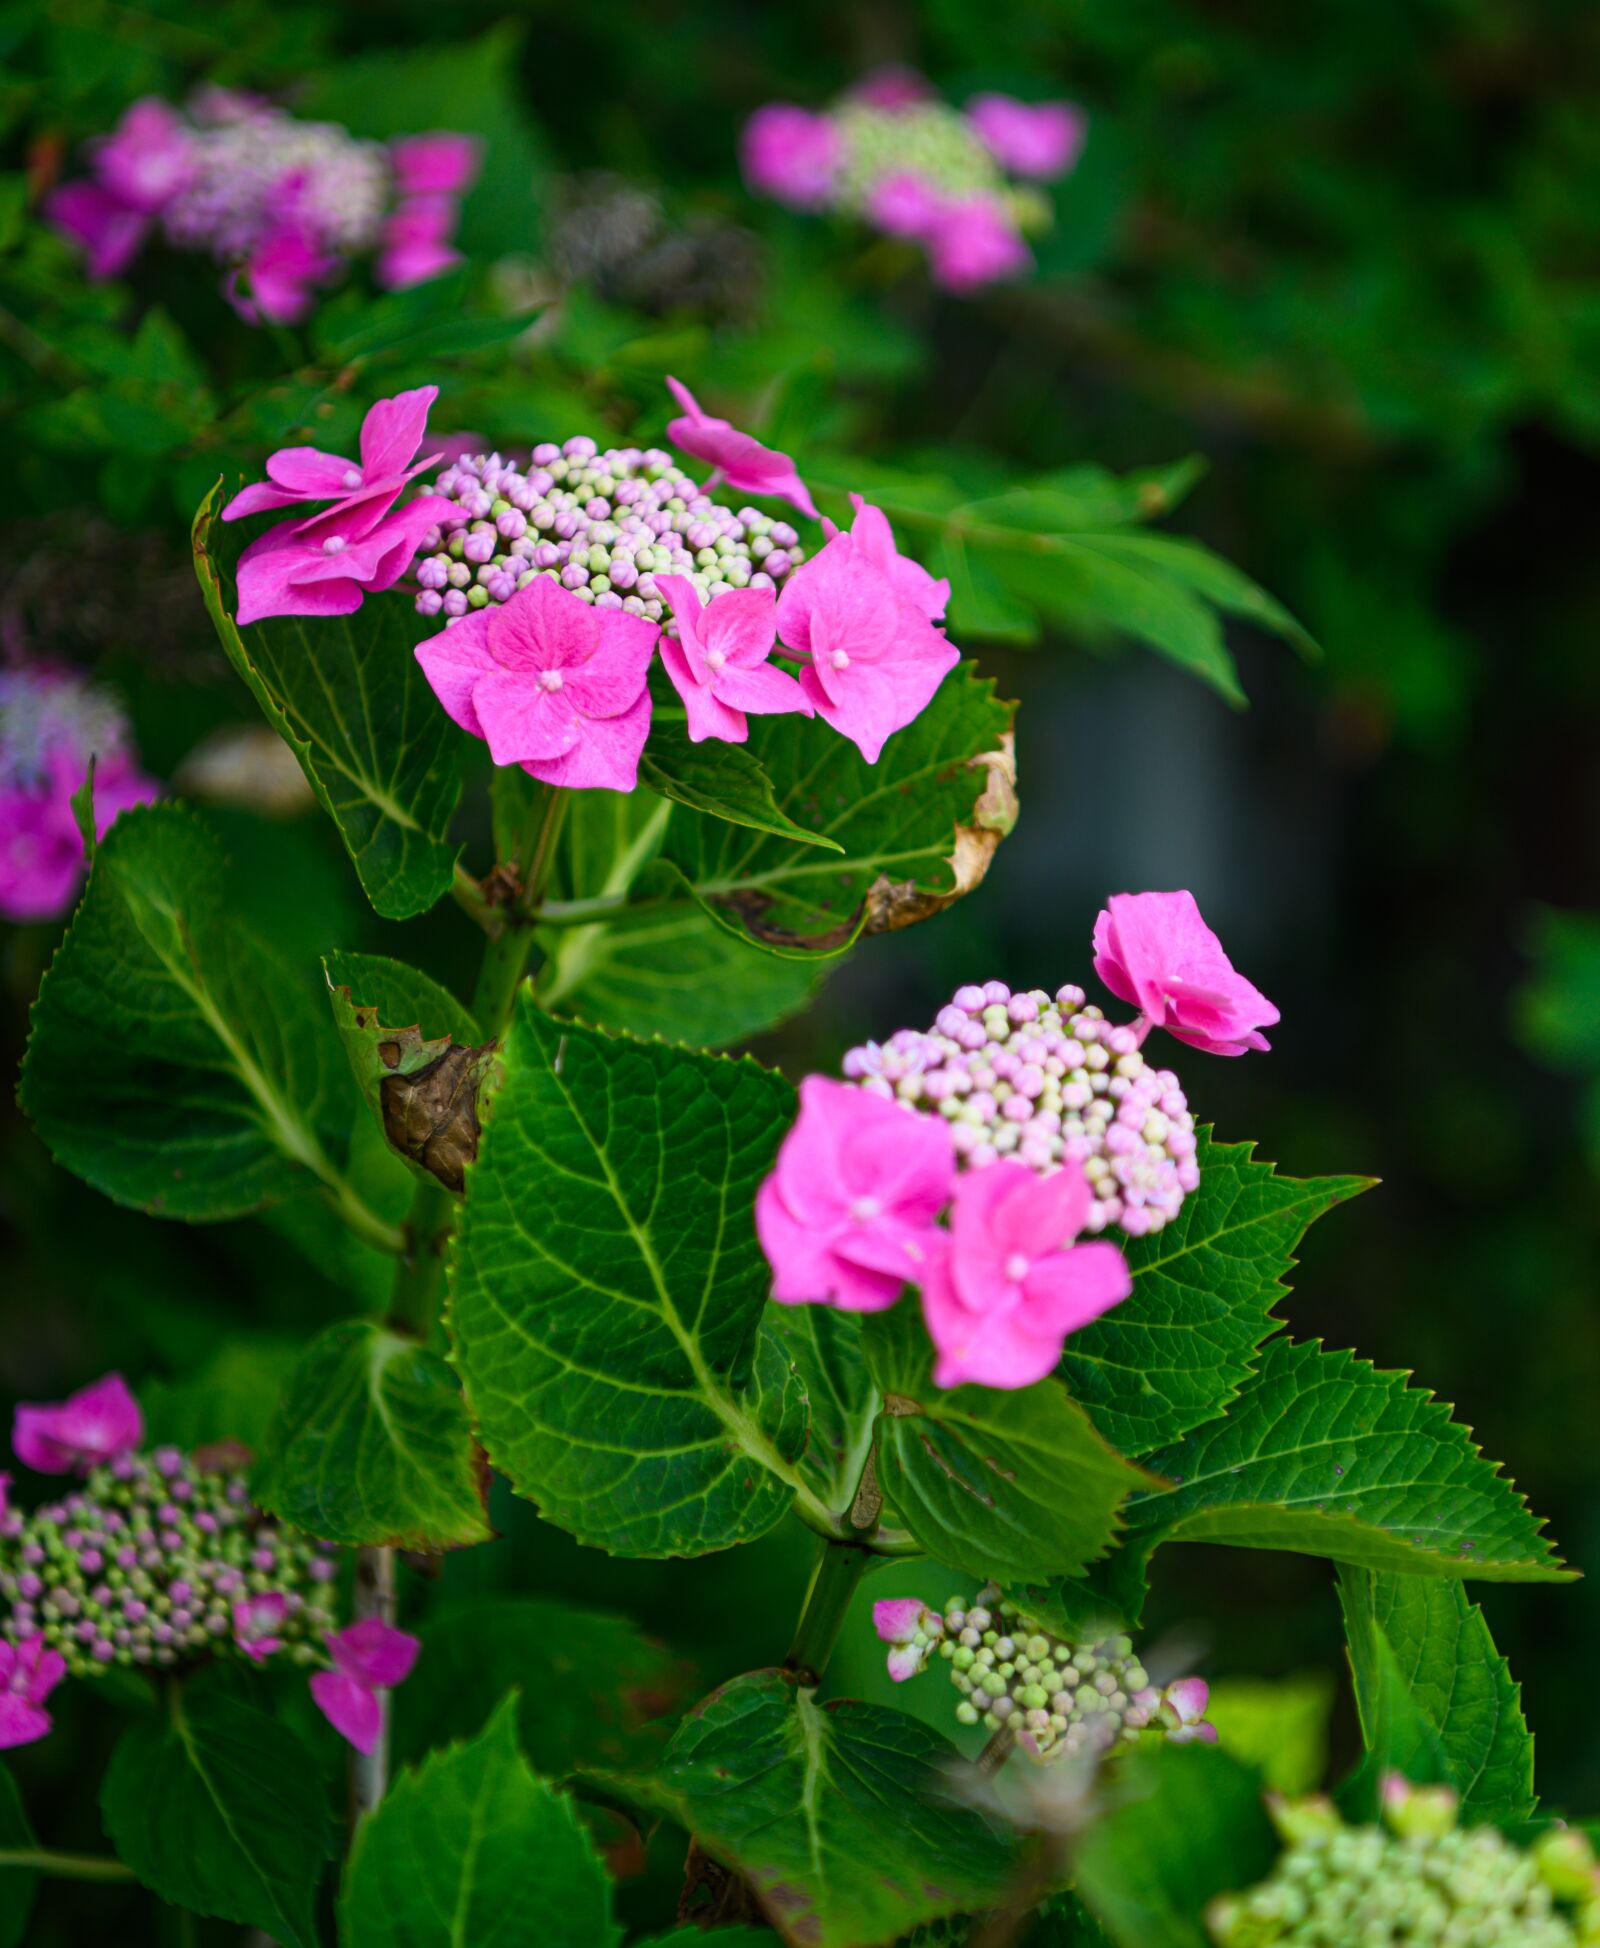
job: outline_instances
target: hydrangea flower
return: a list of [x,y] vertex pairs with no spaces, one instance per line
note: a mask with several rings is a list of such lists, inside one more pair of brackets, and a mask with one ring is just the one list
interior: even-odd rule
[[[912,603],[932,623],[938,624],[945,616],[951,588],[946,578],[937,578],[912,558],[899,553],[889,521],[880,509],[866,502],[859,493],[849,495],[855,518],[848,533],[853,555],[871,565],[887,578],[898,594]],[[825,536],[830,540],[841,531],[826,518],[821,522]]]
[[83,246],[91,278],[111,277],[126,267],[157,225],[176,249],[204,252],[225,267],[223,290],[231,305],[250,323],[295,323],[308,313],[318,287],[329,282],[352,256],[376,251],[376,281],[393,289],[431,277],[460,259],[452,244],[460,196],[477,172],[478,146],[472,138],[443,132],[399,139],[388,145],[358,140],[335,124],[298,121],[262,98],[217,88],[201,88],[181,113],[153,97],[134,103],[113,133],[88,147],[92,178],[64,184],[45,201],[46,219]]
[[1114,894],[1097,918],[1094,932],[1095,972],[1114,995],[1140,1009],[1145,1025],[1166,1028],[1175,1038],[1210,1053],[1233,1056],[1270,1047],[1260,1030],[1280,1020],[1279,1010],[1233,967],[1216,935],[1206,926],[1191,892]]
[[14,1415],[12,1442],[18,1458],[37,1472],[50,1474],[83,1473],[139,1445],[143,1435],[143,1418],[137,1403],[120,1374],[112,1373],[57,1404],[19,1404]]
[[403,1683],[413,1667],[421,1647],[419,1640],[373,1616],[325,1638],[334,1668],[314,1674],[309,1685],[315,1703],[337,1732],[364,1755],[372,1753],[381,1731],[383,1713],[378,1693]]
[[776,643],[776,599],[771,589],[730,591],[713,603],[704,603],[694,584],[685,577],[657,575],[657,583],[672,612],[677,636],[661,638],[662,662],[685,705],[690,740],[748,741],[748,714],[797,713],[812,716],[812,706],[798,680],[767,661]]
[[464,729],[487,742],[495,764],[519,764],[531,775],[551,785],[631,791],[637,782],[638,759],[648,732],[652,707],[646,681],[658,634],[655,623],[622,612],[592,607],[541,575],[504,605],[478,610],[416,648],[417,659],[446,712]]
[[60,1653],[48,1646],[42,1636],[33,1636],[17,1644],[0,1637],[0,1749],[7,1749],[37,1741],[48,1734],[52,1722],[43,1702],[66,1674],[66,1662]]
[[811,497],[790,456],[770,448],[720,418],[705,413],[685,386],[670,376],[665,380],[682,413],[668,424],[668,436],[679,449],[714,466],[707,489],[725,481],[735,492],[750,493],[787,500],[809,518],[818,519]]
[[906,1120],[897,1108],[824,1077],[811,1076],[800,1085],[800,1114],[781,1146],[775,1167],[758,1192],[755,1209],[756,1230],[774,1273],[773,1297],[781,1303],[829,1303],[849,1311],[878,1311],[895,1304],[906,1281],[915,1279],[939,1240],[935,1221],[950,1196],[955,1174],[954,1152],[947,1132],[939,1123]]
[[778,603],[778,631],[785,646],[808,659],[799,680],[817,713],[856,744],[868,762],[875,763],[887,738],[921,714],[947,673],[960,661],[959,652],[929,620],[924,606],[903,591],[903,581],[885,572],[870,523],[867,537],[838,532],[788,583]]
[[64,670],[43,664],[0,671],[0,917],[22,923],[58,918],[71,903],[85,871],[84,841],[70,800],[85,782],[91,757],[95,762],[94,812],[97,835],[102,838],[120,812],[155,799],[161,787],[142,773],[129,746],[128,729],[121,712],[104,693]]
[[431,384],[375,402],[365,415],[359,437],[359,462],[312,447],[283,448],[272,454],[266,462],[267,481],[245,485],[222,509],[222,519],[230,521],[286,507],[331,503],[320,518],[348,516],[377,500],[389,508],[403,487],[439,459],[437,451],[419,462],[414,459],[425,435],[428,415],[439,391]]
[[985,1170],[964,1174],[957,1180],[947,1242],[930,1253],[921,1277],[923,1311],[937,1355],[933,1375],[936,1386],[949,1387],[974,1382],[1008,1390],[1045,1378],[1057,1365],[1066,1337],[1128,1296],[1133,1283],[1120,1249],[1108,1242],[1073,1244],[1087,1217],[1092,1195],[1081,1167],[1071,1165],[1043,1179],[1016,1162],[1002,1160]]
[[746,180],[754,191],[806,210],[832,209],[856,215],[883,233],[921,244],[936,282],[960,295],[1025,273],[1033,262],[1025,235],[1050,224],[1050,207],[1034,184],[1064,175],[1076,164],[1086,134],[1083,112],[1066,101],[1029,104],[996,94],[979,95],[963,113],[937,99],[923,77],[904,70],[883,70],[868,76],[822,115],[774,103],[760,109],[745,128],[741,151]]

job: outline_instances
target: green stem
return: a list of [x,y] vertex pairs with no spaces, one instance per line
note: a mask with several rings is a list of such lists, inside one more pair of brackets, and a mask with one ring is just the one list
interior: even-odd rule
[[860,1543],[826,1539],[823,1543],[785,1667],[794,1673],[803,1687],[813,1689],[818,1685],[838,1639],[859,1582],[873,1561],[871,1551]]
[[472,1001],[472,1010],[484,1031],[492,1036],[501,1032],[510,1016],[518,987],[524,976],[534,947],[534,928],[525,915],[512,911],[504,931],[488,942]]
[[393,1254],[403,1254],[409,1245],[405,1231],[389,1223],[370,1208],[343,1176],[334,1174],[323,1182],[322,1188],[333,1209],[354,1234],[377,1249]]
[[406,1224],[408,1246],[396,1266],[389,1308],[389,1326],[426,1342],[437,1323],[439,1294],[444,1278],[445,1251],[454,1222],[457,1199],[444,1185],[432,1179],[417,1185]]
[[484,895],[482,884],[457,861],[452,880],[451,893],[457,903],[484,931],[492,936],[498,934],[504,923],[502,914]]
[[[379,1709],[379,1733],[370,1753],[351,1752],[348,1783],[350,1832],[353,1838],[361,1818],[375,1809],[384,1796],[388,1784],[391,1692],[381,1688],[375,1696]],[[367,1546],[358,1550],[352,1594],[352,1618],[356,1623],[375,1617],[392,1627],[396,1619],[395,1549],[387,1546]]]
[[20,1869],[55,1878],[95,1882],[134,1880],[133,1871],[111,1856],[71,1854],[44,1848],[0,1850],[0,1869]]

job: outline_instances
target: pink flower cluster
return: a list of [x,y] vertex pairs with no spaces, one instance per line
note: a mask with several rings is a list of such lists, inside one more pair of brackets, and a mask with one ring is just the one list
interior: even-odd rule
[[939,100],[923,78],[902,69],[871,75],[831,109],[819,114],[786,104],[770,104],[754,114],[743,132],[740,158],[751,189],[803,211],[836,209],[852,213],[886,234],[922,245],[936,281],[951,291],[964,292],[1024,273],[1032,261],[1024,232],[1049,224],[1049,207],[1035,189],[1017,186],[1057,179],[1074,168],[1087,134],[1084,112],[1063,100],[1032,104],[993,92],[975,96],[961,113]]
[[82,1484],[27,1514],[9,1505],[10,1476],[0,1475],[0,1593],[10,1604],[0,1624],[0,1749],[36,1741],[51,1729],[47,1698],[69,1671],[85,1677],[111,1667],[164,1669],[227,1652],[259,1665],[280,1654],[297,1665],[322,1664],[309,1678],[312,1698],[335,1729],[362,1752],[371,1752],[381,1731],[381,1693],[406,1679],[420,1648],[417,1640],[374,1617],[334,1631],[329,1591],[338,1569],[330,1547],[297,1535],[251,1509],[241,1450],[232,1447],[188,1458],[169,1446],[141,1454],[145,1423],[136,1400],[119,1375],[111,1374],[60,1403],[19,1405],[12,1442],[18,1459],[44,1475],[78,1475]]
[[214,87],[199,90],[182,113],[154,97],[134,102],[113,132],[90,145],[91,176],[59,186],[45,201],[47,219],[83,247],[91,278],[119,275],[158,227],[172,247],[208,254],[228,267],[223,289],[233,307],[251,323],[295,324],[311,310],[316,287],[328,283],[352,255],[375,252],[374,275],[386,288],[401,288],[432,278],[461,260],[453,245],[460,198],[478,171],[478,145],[472,137],[440,132],[398,139],[386,145],[360,141],[336,125],[298,121],[260,98]]
[[[1115,1173],[1107,1128],[1099,1125],[1100,1151],[1080,1133],[1064,1141],[1042,1124],[1038,1153],[1008,1155],[992,1142],[958,1144],[956,1066],[968,1044],[999,1062],[991,1042],[1015,1021],[1025,1042],[1036,1041],[1034,998],[977,988],[959,993],[940,1021],[938,1071],[949,1085],[924,1101],[924,1087],[893,1093],[884,1061],[861,1087],[813,1075],[800,1085],[800,1112],[756,1198],[755,1225],[774,1274],[772,1298],[783,1304],[821,1303],[856,1312],[885,1310],[916,1285],[935,1354],[934,1384],[1021,1388],[1053,1371],[1068,1336],[1127,1297],[1133,1284],[1120,1248],[1107,1242],[1079,1242],[1080,1233],[1109,1222],[1111,1201],[1125,1231],[1152,1230],[1170,1214],[1137,1174]],[[1277,1010],[1232,965],[1187,892],[1114,896],[1096,924],[1097,966],[1114,991],[1135,993],[1143,1013],[1094,1052],[1073,1043],[1086,1075],[1080,1104],[1059,1086],[1066,1060],[1044,1046],[1006,1050],[1007,1069],[980,1077],[987,1120],[1017,1130],[1036,1121],[1049,1083],[1074,1114],[1093,1100],[1088,1074],[1103,1075],[1122,1035],[1126,1062],[1155,1025],[1215,1054],[1265,1046],[1258,1028],[1278,1020]],[[1187,1142],[1164,1153],[1178,1198],[1195,1183],[1192,1120],[1158,1074],[1156,1097],[1132,1096],[1129,1141],[1163,1146],[1176,1120]],[[1123,1075],[1119,1104],[1127,1108],[1132,1078]],[[913,1064],[897,1080],[921,1080]],[[1014,1099],[1021,1116],[1003,1114]]]
[[[448,715],[487,744],[496,764],[517,764],[546,784],[631,791],[653,710],[647,682],[659,642],[666,674],[683,701],[691,740],[746,741],[749,715],[790,712],[821,717],[875,763],[887,738],[922,712],[960,655],[940,628],[949,588],[898,552],[887,519],[856,495],[850,531],[822,522],[826,543],[776,587],[773,577],[729,569],[742,580],[654,570],[654,550],[630,541],[653,565],[642,572],[624,552],[610,497],[593,495],[582,512],[596,539],[582,564],[553,541],[548,565],[537,552],[483,560],[486,579],[438,600],[447,628],[416,648],[417,659]],[[537,497],[553,491],[560,449],[513,487],[528,509],[492,496],[510,471],[477,464],[470,502],[431,493],[401,504],[400,492],[433,461],[415,462],[436,387],[378,403],[362,427],[360,464],[312,448],[286,449],[270,457],[267,481],[247,487],[224,508],[224,519],[319,502],[322,510],[281,523],[245,548],[238,567],[238,620],[351,613],[367,593],[391,587],[418,554],[420,574],[454,558],[448,543],[486,508],[509,545],[526,549],[530,514],[571,535],[576,517]],[[669,381],[683,414],[671,423],[671,436],[734,492],[769,495],[816,513],[792,460],[701,408],[684,386]],[[732,550],[745,527],[736,517],[706,527]],[[573,459],[593,458],[593,442],[570,441]],[[770,660],[779,652],[799,665],[794,674]],[[683,510],[674,506],[655,517],[668,524]],[[655,617],[671,614],[665,637]]]
[[95,761],[95,821],[100,837],[124,809],[154,800],[160,787],[142,774],[129,748],[126,721],[107,697],[66,670],[38,664],[0,671],[0,917],[21,923],[54,919],[67,909],[84,875],[84,843],[70,800],[85,781],[91,758]]

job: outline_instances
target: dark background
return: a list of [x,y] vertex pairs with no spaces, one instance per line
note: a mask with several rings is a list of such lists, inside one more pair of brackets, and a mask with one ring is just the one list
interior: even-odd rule
[[[612,265],[600,296],[694,330],[708,370],[798,370],[817,390],[827,444],[887,460],[951,452],[1003,474],[1089,460],[1126,468],[1202,453],[1210,473],[1174,521],[1256,575],[1324,645],[1315,667],[1244,628],[1230,633],[1252,707],[1240,714],[1148,652],[1051,635],[1036,649],[979,648],[984,663],[1018,699],[1022,819],[980,891],[932,925],[864,944],[763,1053],[796,1073],[932,1012],[959,981],[1086,982],[1090,926],[1106,891],[1188,885],[1242,967],[1283,1009],[1272,1054],[1230,1063],[1178,1051],[1196,1112],[1296,1173],[1367,1171],[1383,1184],[1310,1234],[1285,1318],[1433,1386],[1508,1467],[1580,1569],[1600,1569],[1595,1118],[1586,1086],[1600,1069],[1600,960],[1583,910],[1599,904],[1600,18],[1589,5],[1350,0],[1333,9],[1155,0],[1092,4],[951,0],[923,7],[596,4],[472,12],[470,34],[499,36],[461,84],[464,10],[390,4],[7,8],[1,100],[12,164],[38,176],[141,91],[177,93],[202,73],[335,102],[353,56],[439,73],[438,125],[484,128],[501,169],[469,211],[469,244],[487,285],[568,267],[599,221],[560,215],[611,192],[575,175],[605,169],[661,197],[663,231],[700,238],[691,269],[642,292]],[[1030,284],[971,301],[944,299],[850,228],[750,201],[733,165],[741,119],[771,97],[821,104],[868,65],[909,60],[957,99],[980,85],[1069,94],[1089,107],[1093,133]],[[116,1211],[53,1169],[9,1111],[0,1215],[12,1228],[0,1315],[0,1395],[54,1397],[115,1363],[150,1381],[263,1389],[268,1360],[350,1302],[265,1225],[195,1233]],[[138,480],[29,435],[48,382],[0,335],[14,392],[11,534],[0,576],[6,632],[97,667],[128,695],[151,767],[166,776],[207,723],[248,715],[185,579],[179,512],[193,470]],[[781,1654],[808,1556],[792,1534],[702,1565],[620,1565],[580,1550],[507,1505],[505,1545],[447,1565],[446,1583],[576,1593],[629,1608],[717,1675]],[[1326,1565],[1287,1556],[1174,1548],[1158,1560],[1154,1625],[1200,1648],[1208,1675],[1340,1666],[1339,1618]],[[1588,1584],[1476,1590],[1524,1688],[1547,1800],[1583,1811],[1600,1804],[1600,1757],[1587,1708],[1599,1598]],[[63,1738],[24,1759],[62,1843],[94,1840],[95,1725],[68,1703]],[[388,949],[316,820],[302,823],[293,925]],[[37,929],[0,936],[9,1054],[52,939]],[[219,324],[204,283],[154,262],[135,275],[203,335]],[[520,405],[508,379],[480,389],[518,439],[546,381],[535,354]],[[456,936],[449,913],[408,930],[406,952]],[[855,1641],[837,1676],[865,1685],[877,1653]],[[15,278],[4,304],[67,302]]]

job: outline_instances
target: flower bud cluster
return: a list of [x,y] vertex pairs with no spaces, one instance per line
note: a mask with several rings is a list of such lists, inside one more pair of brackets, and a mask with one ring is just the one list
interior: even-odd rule
[[1150,1732],[1177,1742],[1215,1739],[1215,1731],[1204,1719],[1208,1690],[1202,1679],[1181,1679],[1163,1689],[1154,1686],[1125,1634],[1079,1644],[1057,1637],[1028,1620],[991,1585],[970,1601],[952,1596],[942,1614],[925,1608],[900,1655],[908,1659],[916,1651],[923,1666],[935,1656],[944,1661],[961,1699],[954,1712],[959,1723],[1014,1731],[1020,1748],[1035,1758],[1100,1758]]
[[34,664],[0,670],[0,791],[23,790],[47,785],[52,773],[52,760],[64,752],[81,779],[91,753],[103,765],[127,752],[127,724],[117,703],[103,690],[53,665]]
[[1199,1183],[1193,1116],[1176,1074],[1147,1063],[1134,1028],[1113,1024],[1073,986],[1017,993],[996,981],[960,987],[928,1031],[902,1029],[882,1043],[868,1043],[846,1053],[842,1073],[871,1092],[947,1119],[962,1164],[973,1169],[1009,1155],[1045,1176],[1074,1160],[1082,1165],[1094,1198],[1085,1228],[1097,1233],[1114,1224],[1133,1237],[1161,1230]]
[[1458,1827],[1456,1795],[1443,1788],[1412,1789],[1392,1780],[1382,1826],[1348,1827],[1328,1801],[1315,1799],[1272,1808],[1288,1844],[1270,1877],[1245,1893],[1219,1897],[1208,1910],[1207,1923],[1218,1948],[1343,1948],[1391,1944],[1472,1944],[1472,1948],[1566,1948],[1600,1939],[1600,1907],[1595,1898],[1595,1861],[1587,1840],[1574,1830],[1555,1830],[1526,1852],[1492,1826]]
[[413,566],[418,614],[451,618],[510,598],[542,573],[596,607],[620,609],[659,622],[671,621],[655,580],[661,573],[687,576],[705,601],[736,588],[779,589],[805,557],[795,528],[747,506],[734,510],[716,501],[661,449],[598,449],[595,440],[582,436],[536,446],[525,470],[495,454],[461,457],[428,490],[455,503],[459,511],[424,537]]
[[111,1667],[172,1667],[219,1653],[260,1659],[280,1652],[298,1664],[324,1664],[323,1637],[333,1626],[332,1587],[338,1568],[332,1549],[282,1527],[252,1506],[243,1472],[205,1467],[171,1446],[144,1455],[125,1451],[92,1471],[81,1486],[27,1515],[13,1508],[0,1517],[0,1633],[15,1643],[39,1636],[63,1655],[69,1672],[83,1677]]

